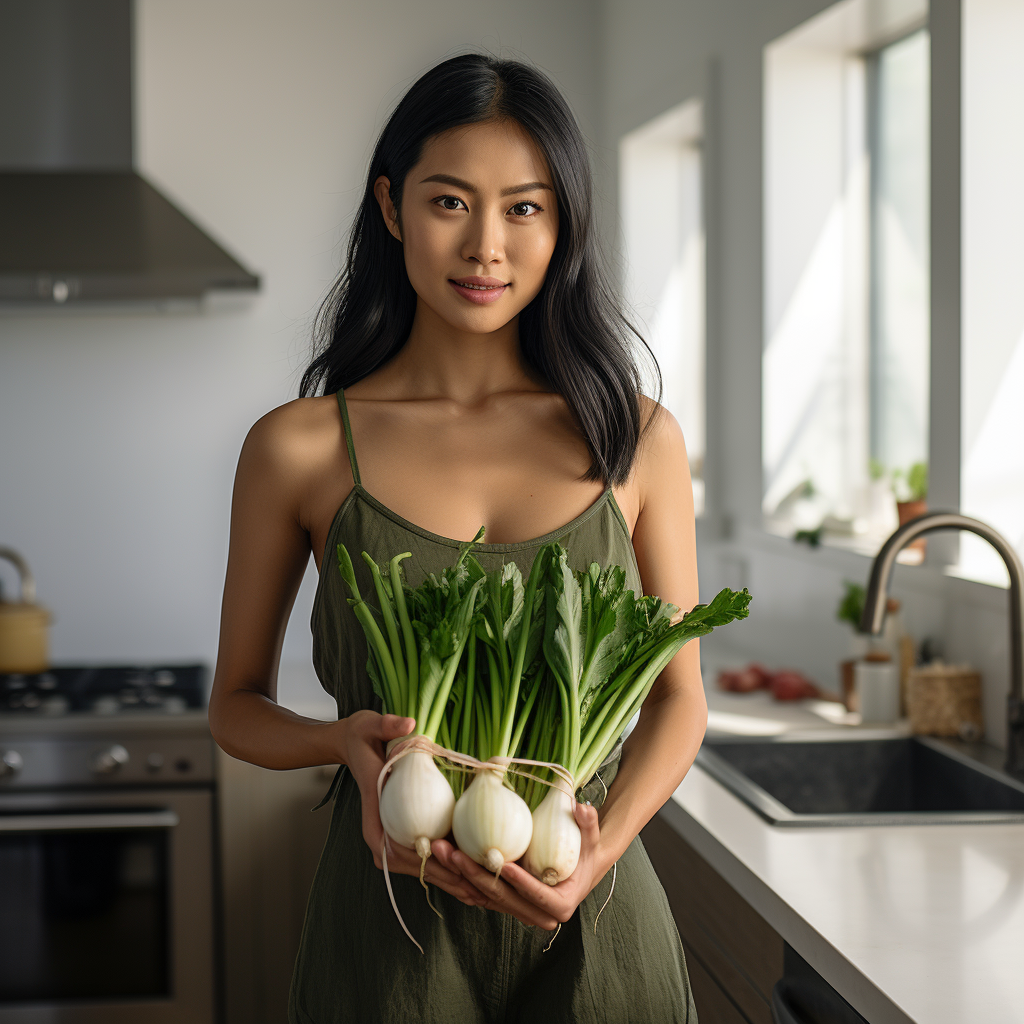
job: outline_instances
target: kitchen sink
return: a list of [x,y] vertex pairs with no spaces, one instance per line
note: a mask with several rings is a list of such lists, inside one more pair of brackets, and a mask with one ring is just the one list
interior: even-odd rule
[[774,826],[791,827],[881,824],[1024,822],[1024,784],[995,766],[1002,752],[983,744],[968,744],[921,736],[820,735],[810,733],[775,737],[706,737],[695,762]]

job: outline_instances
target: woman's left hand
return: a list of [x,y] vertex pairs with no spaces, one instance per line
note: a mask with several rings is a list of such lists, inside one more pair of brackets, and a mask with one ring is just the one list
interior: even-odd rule
[[576,803],[575,817],[582,834],[580,857],[576,869],[568,878],[553,887],[543,883],[518,864],[505,864],[498,879],[459,850],[450,847],[444,851],[444,865],[460,873],[487,897],[486,908],[505,912],[521,898],[555,919],[549,930],[569,920],[578,906],[610,869],[612,861],[602,847],[597,811],[593,806]]

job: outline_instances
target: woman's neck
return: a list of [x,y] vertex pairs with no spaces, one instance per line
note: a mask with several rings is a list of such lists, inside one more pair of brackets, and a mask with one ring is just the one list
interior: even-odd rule
[[387,389],[395,397],[449,399],[461,405],[472,406],[494,394],[506,391],[549,391],[533,370],[524,365],[520,354],[517,316],[497,331],[485,334],[457,330],[419,301],[408,341],[380,373],[379,382],[387,381]]

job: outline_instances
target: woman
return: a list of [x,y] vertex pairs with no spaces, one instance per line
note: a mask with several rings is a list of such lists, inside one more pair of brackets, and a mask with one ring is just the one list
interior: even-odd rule
[[[338,542],[381,560],[406,549],[410,585],[454,562],[460,541],[487,527],[474,553],[487,570],[514,559],[526,575],[541,544],[559,538],[577,569],[594,561],[624,565],[629,586],[690,609],[697,601],[692,496],[683,438],[674,418],[645,395],[627,342],[629,328],[601,277],[592,223],[590,170],[584,141],[564,99],[545,76],[524,63],[471,54],[449,59],[422,76],[399,104],[378,140],[343,273],[318,318],[319,352],[303,378],[300,398],[265,415],[250,431],[240,455],[234,491],[220,648],[209,711],[214,738],[228,754],[277,770],[337,763],[330,830],[312,886],[290,992],[289,1021],[296,1024],[355,1022],[696,1021],[682,949],[664,893],[636,835],[678,785],[697,752],[707,721],[696,643],[688,644],[662,673],[622,751],[584,789],[577,815],[585,841],[573,876],[551,889],[514,864],[497,879],[440,839],[425,867],[443,920],[430,912],[419,886],[417,855],[397,848],[389,866],[396,899],[425,956],[403,934],[389,904],[380,859],[382,834],[375,788],[387,741],[410,732],[413,720],[381,714],[365,670],[367,649],[334,561]],[[276,672],[285,625],[311,550],[320,574],[312,621],[317,676],[338,703],[338,722],[311,721],[276,705]],[[360,588],[373,592],[364,562],[355,559]],[[594,926],[615,877],[614,896]]]

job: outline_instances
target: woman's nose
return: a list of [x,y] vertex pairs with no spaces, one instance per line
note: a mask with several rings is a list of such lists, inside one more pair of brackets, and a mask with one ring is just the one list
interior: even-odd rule
[[505,227],[503,214],[485,211],[470,219],[469,227],[463,248],[463,257],[468,260],[475,260],[486,266],[495,261],[502,262],[504,258],[505,236]]

